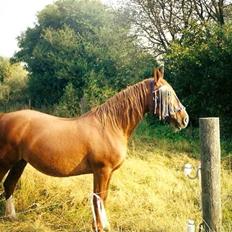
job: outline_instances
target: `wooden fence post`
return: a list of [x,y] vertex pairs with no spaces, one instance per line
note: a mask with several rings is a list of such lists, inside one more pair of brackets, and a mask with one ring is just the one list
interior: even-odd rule
[[219,122],[219,118],[199,118],[200,132],[201,156],[201,166],[202,200],[203,224],[206,232],[220,232],[221,230],[222,217],[221,208],[221,185],[220,181],[221,165],[220,137]]

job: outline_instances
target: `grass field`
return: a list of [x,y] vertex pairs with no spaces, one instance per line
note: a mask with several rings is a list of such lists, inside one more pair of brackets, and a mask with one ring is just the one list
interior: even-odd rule
[[[111,183],[107,203],[107,212],[112,231],[119,232],[123,231],[128,232],[179,232],[186,231],[186,223],[187,219],[194,219],[197,224],[201,223],[201,216],[199,199],[200,193],[198,182],[197,180],[192,181],[186,178],[183,174],[183,165],[188,162],[196,166],[199,164],[198,156],[197,142],[192,142],[186,139],[170,139],[164,139],[160,138],[155,140],[143,126],[138,129],[137,135],[130,141],[130,147],[127,158],[123,166],[114,173]],[[75,231],[86,232],[91,231],[92,217],[91,213],[90,200],[92,188],[92,176],[88,175],[76,177],[64,178],[57,178],[46,176],[34,170],[32,167],[28,166],[23,175],[15,193],[15,203],[18,214],[18,220],[13,222],[2,219],[0,221],[0,231],[14,232],[19,231],[26,232]],[[225,166],[222,171],[222,195],[223,217],[223,232],[232,232],[232,172]],[[4,201],[0,202],[0,214],[4,215]],[[159,138],[159,129],[157,133],[154,137]]]

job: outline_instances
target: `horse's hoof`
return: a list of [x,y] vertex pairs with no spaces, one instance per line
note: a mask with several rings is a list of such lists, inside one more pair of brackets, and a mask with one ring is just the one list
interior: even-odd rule
[[16,213],[15,208],[13,203],[13,199],[11,195],[6,201],[5,210],[5,217],[10,219],[11,220],[15,220],[16,218]]
[[110,229],[108,228],[100,229],[99,227],[97,230],[95,229],[92,230],[95,232],[97,231],[98,232],[110,232]]
[[102,226],[99,225],[96,230],[96,228],[93,224],[92,228],[93,232],[97,232],[95,231],[100,232],[110,232],[111,230],[110,229],[110,225],[108,222],[107,224],[103,229]]

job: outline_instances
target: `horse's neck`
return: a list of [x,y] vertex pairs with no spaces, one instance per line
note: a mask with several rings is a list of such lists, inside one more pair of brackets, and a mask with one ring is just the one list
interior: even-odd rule
[[99,108],[97,111],[101,112],[101,117],[104,124],[110,125],[114,128],[118,130],[122,130],[124,135],[129,138],[134,130],[138,124],[143,118],[145,113],[148,112],[148,96],[150,93],[149,86],[145,81],[130,87],[111,98],[111,99],[101,106]]
[[[122,129],[126,137],[129,138],[133,132],[134,130],[142,119],[143,119],[144,115],[146,112],[147,111],[143,110],[143,114],[141,115],[132,108],[131,107],[129,115],[124,115],[123,120],[122,118],[122,125],[121,129]],[[125,123],[123,121],[126,120]]]

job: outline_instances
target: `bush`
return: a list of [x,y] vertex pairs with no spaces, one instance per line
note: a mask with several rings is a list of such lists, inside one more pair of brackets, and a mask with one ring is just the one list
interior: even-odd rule
[[232,81],[231,77],[232,69],[232,24],[221,27],[217,26],[211,26],[193,35],[189,31],[181,45],[177,42],[173,43],[170,50],[165,59],[167,77],[173,84],[184,105],[187,105],[187,109],[190,114],[191,122],[195,125],[197,125],[199,117],[206,117],[215,116],[220,117],[223,128],[222,126],[223,133],[232,129],[232,124],[230,119],[232,116],[231,91],[232,87]]
[[27,73],[23,66],[19,63],[11,64],[9,60],[4,58],[0,58],[0,111],[7,111],[11,109],[12,108],[21,108],[28,104],[27,85]]
[[54,114],[58,115],[59,116],[73,117],[79,114],[80,112],[80,106],[76,91],[71,82],[65,87],[64,91],[64,95],[61,98],[58,104],[54,106]]

